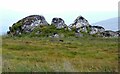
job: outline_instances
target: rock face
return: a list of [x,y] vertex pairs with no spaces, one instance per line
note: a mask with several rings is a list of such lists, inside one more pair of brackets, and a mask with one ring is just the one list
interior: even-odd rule
[[27,17],[26,17],[22,19],[16,23],[13,24],[12,27],[9,27],[9,30],[11,30],[7,33],[12,33],[13,35],[17,35],[23,33],[24,32],[25,33],[29,33],[33,31],[35,27],[43,25],[48,25],[47,21],[45,20],[44,16],[40,15],[32,15]]
[[66,28],[67,26],[62,18],[59,18],[55,17],[57,18],[53,18],[51,23],[53,26],[54,24],[57,29]]

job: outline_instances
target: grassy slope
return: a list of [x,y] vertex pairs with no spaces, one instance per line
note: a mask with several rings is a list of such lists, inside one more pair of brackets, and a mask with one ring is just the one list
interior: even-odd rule
[[118,48],[117,39],[111,39],[93,38],[63,38],[64,42],[59,42],[56,40],[52,40],[48,38],[14,38],[16,39],[11,38],[7,38],[3,37],[2,53],[3,57],[3,72],[11,72],[9,71],[16,72],[39,72],[37,71],[44,72],[58,71],[67,72],[102,72],[109,71],[109,72],[116,71],[117,73],[118,69]]

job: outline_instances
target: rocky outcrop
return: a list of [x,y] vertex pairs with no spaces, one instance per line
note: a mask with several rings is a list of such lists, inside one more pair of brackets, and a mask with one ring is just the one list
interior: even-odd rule
[[[65,36],[66,38],[66,36],[70,36],[81,37],[90,35],[106,37],[119,37],[120,35],[120,30],[115,32],[116,31],[112,31],[108,30],[107,31],[101,26],[94,26],[90,25],[88,21],[83,17],[82,16],[78,16],[74,21],[73,23],[68,26],[66,25],[64,20],[62,18],[58,18],[56,17],[52,19],[51,24],[51,25],[48,24],[44,17],[45,16],[39,15],[32,15],[28,16],[20,20],[16,23],[13,24],[12,27],[9,27],[9,30],[11,30],[6,33],[13,35],[11,36],[20,35],[24,33],[25,35],[26,33],[31,35],[34,36],[44,36],[56,38],[61,38]],[[85,35],[86,34],[88,35]]]
[[47,21],[45,20],[44,16],[40,15],[33,15],[26,17],[20,20],[16,23],[13,24],[11,28],[10,26],[9,29],[11,31],[7,32],[10,33],[14,35],[17,35],[23,33],[29,33],[33,31],[35,27],[41,26],[44,25],[48,25]]
[[57,29],[66,28],[67,26],[62,18],[59,18],[55,17],[57,18],[53,18],[51,23],[53,26],[54,24]]

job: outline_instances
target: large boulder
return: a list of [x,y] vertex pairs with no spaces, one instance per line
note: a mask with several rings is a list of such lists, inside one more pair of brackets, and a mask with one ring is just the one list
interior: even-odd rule
[[11,28],[10,26],[9,29],[11,31],[7,32],[10,33],[14,35],[17,35],[23,33],[29,33],[33,31],[35,27],[42,26],[40,25],[44,26],[42,25],[48,25],[47,21],[45,20],[44,16],[40,15],[32,15],[28,16],[20,20],[16,23],[13,24]]
[[101,26],[91,26],[90,29],[90,34],[92,34],[101,33],[105,31],[105,29]]
[[78,16],[74,21],[73,23],[68,26],[69,31],[70,30],[75,29],[77,33],[78,32],[82,32],[80,31],[88,33],[89,31],[88,30],[91,25],[89,24],[88,20],[87,20],[82,16]]
[[59,18],[55,17],[56,18],[53,18],[51,23],[53,26],[54,24],[57,29],[66,28],[67,26],[62,18]]
[[82,16],[78,16],[74,21],[73,23],[68,26],[71,28],[79,28],[83,26],[89,26],[90,25],[88,21],[83,17]]

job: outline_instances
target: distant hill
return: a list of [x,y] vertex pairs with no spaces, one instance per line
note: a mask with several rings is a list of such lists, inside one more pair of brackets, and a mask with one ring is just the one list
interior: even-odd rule
[[117,31],[118,29],[118,19],[119,18],[115,17],[113,18],[112,18],[101,21],[91,24],[94,25],[98,25],[102,26],[107,30],[112,30]]

